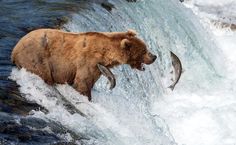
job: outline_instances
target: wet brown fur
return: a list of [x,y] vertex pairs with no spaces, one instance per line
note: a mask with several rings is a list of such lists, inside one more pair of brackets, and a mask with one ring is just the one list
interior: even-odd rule
[[91,100],[91,89],[102,73],[98,70],[97,65],[99,63],[109,68],[122,64],[130,64],[132,68],[140,68],[141,63],[147,63],[151,62],[150,57],[147,56],[148,52],[144,42],[135,36],[137,34],[133,31],[123,32],[97,32],[75,33],[71,33],[53,29],[40,29],[31,32],[24,36],[16,45],[12,52],[11,58],[13,63],[15,63],[19,68],[23,67],[27,69],[27,70],[40,76],[47,84],[52,85],[56,83],[62,84],[67,83],[71,85],[82,94],[88,96]]

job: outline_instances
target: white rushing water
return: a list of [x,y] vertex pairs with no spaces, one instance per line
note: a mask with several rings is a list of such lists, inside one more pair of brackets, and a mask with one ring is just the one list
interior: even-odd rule
[[[74,15],[72,21],[65,25],[66,29],[74,32],[95,31],[125,31],[130,28],[134,29],[139,33],[139,37],[145,40],[152,52],[158,55],[158,59],[154,64],[147,66],[145,72],[133,70],[128,66],[120,66],[112,70],[117,79],[117,87],[110,92],[106,78],[101,77],[92,92],[93,100],[90,102],[71,87],[67,85],[56,85],[57,90],[78,109],[85,113],[88,117],[84,117],[76,113],[72,115],[68,111],[63,105],[62,101],[58,99],[60,95],[53,88],[47,85],[38,77],[24,70],[13,69],[12,73],[10,77],[20,85],[20,90],[28,100],[36,102],[49,110],[49,114],[45,114],[40,111],[33,111],[31,115],[48,120],[54,120],[59,122],[64,126],[76,134],[86,136],[86,138],[77,142],[78,143],[102,145],[169,145],[177,144],[194,145],[236,145],[236,112],[235,81],[236,75],[232,75],[235,69],[231,64],[235,64],[234,56],[231,52],[234,47],[235,34],[232,32],[232,36],[227,37],[231,32],[227,33],[224,31],[214,31],[206,30],[209,25],[205,23],[190,10],[175,0],[157,0],[139,1],[135,3],[130,3],[120,0],[115,1],[110,1],[115,7],[111,13],[96,4],[91,4],[91,8],[81,11]],[[169,50],[171,50],[179,57],[183,64],[184,72],[173,93],[166,88],[171,84],[169,71],[171,62]],[[193,3],[188,5],[194,7]]]
[[[172,134],[174,137],[177,143],[189,145],[236,145],[236,105],[235,86],[236,74],[235,76],[236,66],[235,52],[236,44],[236,32],[227,27],[222,28],[222,23],[235,23],[236,9],[236,2],[232,0],[213,0],[204,1],[202,0],[194,0],[192,1],[187,1],[184,3],[186,7],[191,8],[198,18],[205,29],[215,41],[218,47],[223,52],[219,55],[226,57],[217,65],[222,65],[224,70],[220,71],[223,73],[225,70],[226,74],[222,78],[224,81],[218,83],[218,88],[215,88],[215,83],[207,87],[211,89],[207,91],[200,89],[190,92],[184,87],[180,86],[186,82],[181,81],[179,89],[172,93],[160,97],[154,108],[154,112],[158,112],[159,115],[164,118],[168,125]],[[201,80],[195,80],[195,84],[201,85]]]

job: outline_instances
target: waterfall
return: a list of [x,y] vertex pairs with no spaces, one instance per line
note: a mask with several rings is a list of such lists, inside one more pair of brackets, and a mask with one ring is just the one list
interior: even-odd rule
[[[210,36],[209,32],[204,29],[202,25],[192,11],[186,8],[176,0],[150,0],[146,1],[142,0],[135,2],[129,2],[122,0],[117,0],[113,1],[109,0],[108,3],[113,6],[111,11],[105,9],[98,4],[91,2],[89,6],[73,15],[72,20],[63,26],[65,30],[75,32],[98,31],[108,32],[111,31],[127,31],[127,29],[135,29],[138,33],[138,37],[142,38],[146,43],[150,51],[158,56],[156,62],[150,66],[146,66],[146,70],[142,72],[132,69],[126,65],[117,67],[111,70],[116,75],[117,83],[116,87],[111,91],[108,89],[109,85],[105,77],[100,78],[92,91],[92,102],[88,102],[85,97],[81,95],[68,85],[56,85],[57,90],[78,109],[85,113],[88,117],[84,117],[77,113],[71,115],[57,95],[59,95],[52,87],[47,85],[38,77],[22,69],[21,70],[13,69],[12,73],[10,77],[20,85],[20,90],[28,100],[37,102],[49,110],[48,114],[38,111],[33,111],[32,116],[40,118],[48,121],[53,120],[59,122],[69,130],[82,138],[75,139],[78,144],[115,145],[172,145],[177,144],[176,137],[180,138],[172,128],[171,120],[166,119],[172,115],[164,113],[176,113],[176,115],[186,115],[181,113],[181,109],[173,111],[170,105],[166,104],[165,100],[170,101],[172,96],[176,97],[183,95],[198,99],[199,96],[220,88],[219,82],[221,82],[225,74],[224,70],[222,66],[224,58],[221,51]],[[181,59],[184,71],[181,79],[173,92],[167,89],[170,84],[170,70],[171,66],[170,49]],[[181,133],[180,129],[177,133]]]

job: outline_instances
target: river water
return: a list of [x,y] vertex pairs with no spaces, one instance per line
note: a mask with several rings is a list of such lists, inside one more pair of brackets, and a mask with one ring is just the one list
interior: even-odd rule
[[[1,117],[0,142],[8,144],[24,143],[29,144],[53,144],[67,142],[72,144],[101,145],[173,145],[177,144],[196,145],[232,145],[236,144],[235,121],[235,88],[234,77],[230,77],[232,70],[228,64],[229,60],[225,50],[217,43],[217,39],[208,28],[193,11],[178,1],[174,0],[156,0],[129,2],[124,0],[108,1],[62,1],[23,1],[16,3],[9,1],[2,1],[5,11],[1,8],[1,19],[2,23],[1,34],[1,82],[2,94]],[[28,72],[23,69],[19,70],[12,66],[9,59],[12,48],[19,38],[29,30],[39,27],[52,27],[61,22],[60,28],[66,31],[80,32],[91,31],[125,31],[130,28],[138,31],[138,36],[144,40],[152,52],[158,56],[157,62],[147,67],[144,72],[133,70],[126,65],[111,69],[117,80],[117,87],[110,92],[108,83],[105,77],[100,78],[92,91],[92,102],[88,102],[87,98],[81,95],[68,85],[58,85],[54,87],[48,86],[37,76]],[[171,71],[170,49],[181,59],[184,71],[180,80],[173,92],[167,88],[171,83],[170,69]],[[60,98],[62,94],[75,108],[83,112],[87,117],[82,116],[78,113],[71,113]],[[19,26],[24,27],[19,30]],[[22,132],[27,132],[21,136]]]

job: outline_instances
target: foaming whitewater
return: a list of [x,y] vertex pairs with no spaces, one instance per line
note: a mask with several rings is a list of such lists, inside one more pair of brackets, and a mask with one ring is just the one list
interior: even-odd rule
[[[192,10],[206,30],[210,34],[210,38],[215,40],[214,42],[222,53],[218,55],[224,57],[218,65],[224,66],[221,72],[222,80],[216,84],[211,84],[208,86],[209,90],[198,89],[198,91],[189,92],[185,87],[181,87],[173,93],[164,95],[158,100],[154,108],[154,112],[158,112],[159,115],[164,118],[169,127],[170,131],[174,137],[176,142],[180,144],[193,145],[236,145],[236,124],[235,126],[236,118],[235,110],[236,112],[235,81],[235,71],[236,61],[235,57],[236,39],[236,33],[230,29],[230,26],[226,27],[221,24],[226,23],[228,24],[235,23],[235,9],[236,4],[235,1],[225,0],[227,1],[210,1],[194,0],[192,1],[187,1],[183,4]],[[191,87],[202,84],[200,80],[195,80],[195,85]]]
[[[136,30],[141,38],[145,40],[150,49],[153,53],[158,55],[158,59],[154,64],[147,66],[145,72],[134,70],[125,65],[112,69],[117,79],[117,85],[111,92],[108,88],[109,84],[105,77],[100,78],[92,91],[92,102],[88,102],[87,98],[81,95],[68,85],[58,85],[54,87],[46,85],[39,77],[30,73],[23,69],[13,69],[10,78],[14,80],[20,85],[19,89],[23,96],[30,101],[36,102],[46,108],[49,112],[46,114],[40,111],[32,111],[32,116],[41,118],[47,120],[53,120],[58,122],[78,136],[75,138],[78,144],[115,145],[164,145],[183,144],[190,145],[195,144],[208,145],[227,144],[231,145],[235,144],[235,126],[232,125],[235,120],[235,105],[236,101],[233,94],[234,90],[228,86],[229,79],[225,70],[225,55],[222,55],[224,51],[218,47],[212,35],[204,29],[198,18],[193,13],[190,9],[185,8],[182,4],[175,0],[158,0],[138,1],[134,3],[129,3],[122,0],[108,1],[116,7],[110,12],[97,4],[91,3],[91,7],[80,11],[74,15],[72,20],[64,26],[66,30],[75,32],[96,31],[125,31],[130,28]],[[179,57],[182,62],[184,72],[179,82],[172,93],[167,87],[171,84],[170,77],[171,60],[169,50],[173,52]],[[77,109],[86,114],[86,118],[78,113],[71,114],[60,98],[61,94]],[[223,140],[224,136],[228,139]]]
[[[54,88],[46,84],[37,76],[28,72],[24,69],[19,70],[14,68],[11,75],[11,79],[15,80],[21,86],[20,91],[25,98],[36,103],[40,104],[48,110],[48,115],[40,111],[32,111],[32,117],[38,117],[47,121],[53,120],[58,122],[78,135],[78,144],[82,143],[87,144],[97,144],[101,145],[108,144],[114,145],[133,144],[154,144],[154,142],[158,144],[175,144],[169,133],[166,124],[161,120],[156,120],[143,108],[139,108],[134,104],[127,104],[124,102],[117,102],[121,105],[118,108],[113,102],[108,100],[111,106],[107,106],[95,100],[94,103],[90,103],[85,97],[81,95],[68,85],[58,85]],[[59,99],[61,94],[87,116],[84,117],[77,113],[71,114],[63,104],[64,102]],[[129,94],[123,92],[110,95],[95,91],[93,91],[93,96],[101,98],[106,98],[113,97],[118,99]],[[56,88],[60,93],[59,95],[55,88]]]

